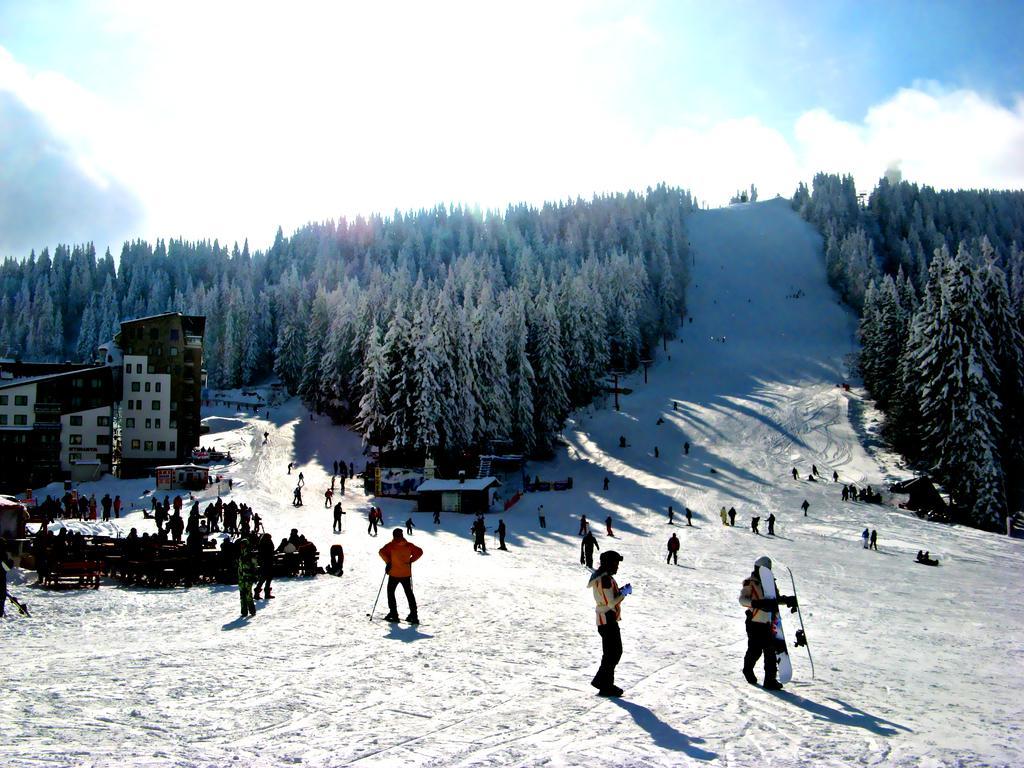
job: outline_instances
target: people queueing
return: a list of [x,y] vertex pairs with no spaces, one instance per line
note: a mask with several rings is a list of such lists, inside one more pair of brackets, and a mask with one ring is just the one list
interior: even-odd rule
[[266,600],[275,598],[271,591],[273,572],[275,549],[272,537],[267,533],[263,533],[258,540],[256,555],[259,579],[256,583],[253,593],[253,599],[260,599],[262,589]]
[[471,532],[474,537],[474,551],[481,551],[486,554],[486,527],[482,515],[478,515],[471,527]]
[[244,538],[239,541],[239,552],[237,570],[237,576],[241,606],[241,617],[245,617],[256,614],[253,592],[253,582],[256,572],[256,563],[250,550],[249,540]]
[[385,618],[386,622],[399,622],[395,593],[397,586],[401,584],[408,602],[409,612],[406,621],[412,624],[419,624],[417,605],[412,586],[412,564],[423,556],[423,550],[405,539],[401,528],[394,528],[392,541],[379,550],[379,555],[385,563],[385,572],[388,576],[387,595],[389,611]]
[[343,511],[341,501],[334,504],[333,513],[333,533],[342,533],[342,517]]
[[678,553],[680,546],[680,542],[675,533],[673,533],[667,543],[668,555],[666,562],[667,564],[671,562],[678,566]]
[[598,691],[598,695],[606,697],[617,697],[622,695],[623,690],[615,685],[615,669],[622,655],[622,647],[619,623],[621,616],[621,604],[624,598],[632,593],[631,584],[625,584],[620,590],[614,577],[623,558],[616,551],[607,551],[601,554],[599,568],[593,574],[588,584],[592,590],[595,601],[597,625],[602,641],[602,656],[599,668],[591,683]]
[[505,538],[507,530],[506,526],[503,519],[499,519],[499,523],[497,528],[497,532],[499,540],[499,545],[498,549],[507,551],[507,548],[505,544]]
[[600,550],[600,547],[592,532],[588,531],[581,541],[580,562],[588,568],[593,569],[593,553],[595,548]]
[[747,648],[743,662],[743,674],[748,683],[756,685],[758,681],[754,671],[754,666],[760,657],[764,657],[764,675],[763,688],[770,690],[782,690],[783,686],[778,682],[774,632],[772,627],[775,615],[779,612],[778,604],[784,604],[795,610],[797,603],[796,597],[780,596],[776,587],[777,598],[771,599],[765,598],[759,570],[759,566],[765,566],[770,570],[773,564],[769,557],[763,556],[755,560],[753,572],[743,582],[738,602],[745,608],[745,625],[747,637]]

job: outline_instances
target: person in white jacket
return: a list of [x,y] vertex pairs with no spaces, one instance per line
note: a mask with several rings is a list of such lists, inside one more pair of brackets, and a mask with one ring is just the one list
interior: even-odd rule
[[593,574],[588,584],[592,589],[595,601],[598,631],[602,639],[602,657],[599,669],[592,681],[600,696],[611,697],[622,696],[623,690],[615,685],[614,678],[615,668],[622,655],[622,647],[619,626],[622,600],[632,592],[631,585],[627,584],[619,588],[614,577],[623,558],[620,554],[614,551],[606,551],[601,554],[599,567]]

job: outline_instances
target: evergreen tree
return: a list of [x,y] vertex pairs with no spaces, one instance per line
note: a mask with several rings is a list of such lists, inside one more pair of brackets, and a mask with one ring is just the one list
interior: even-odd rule
[[378,446],[383,450],[390,440],[389,421],[389,412],[391,400],[389,366],[384,346],[378,326],[374,322],[368,335],[363,363],[361,384],[362,394],[357,422],[364,444]]

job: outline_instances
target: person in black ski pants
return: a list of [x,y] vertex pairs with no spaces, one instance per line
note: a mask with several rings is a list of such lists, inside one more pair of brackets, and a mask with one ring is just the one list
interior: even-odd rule
[[622,655],[622,647],[619,623],[621,616],[621,601],[633,592],[630,584],[625,584],[620,590],[614,577],[623,558],[616,551],[606,551],[601,555],[599,568],[592,576],[588,584],[592,589],[596,605],[598,631],[602,640],[602,659],[598,670],[591,684],[598,689],[599,695],[606,697],[619,697],[624,691],[614,683],[615,669]]
[[274,597],[271,592],[271,585],[275,553],[275,548],[271,534],[265,533],[260,537],[257,547],[258,580],[254,588],[253,599],[260,599],[261,588],[265,588],[265,599],[273,599]]
[[734,526],[735,524],[736,511],[734,507],[730,507],[728,512],[729,522],[730,526]]
[[592,532],[588,531],[581,540],[581,547],[580,562],[589,568],[593,569],[593,556],[594,548],[600,549],[599,545]]
[[743,664],[743,674],[748,683],[756,685],[758,681],[754,672],[754,666],[763,655],[765,676],[763,687],[770,690],[782,690],[783,686],[777,681],[777,660],[772,622],[780,604],[786,605],[795,611],[797,604],[796,596],[791,597],[779,595],[776,599],[765,599],[758,566],[765,566],[770,570],[773,562],[766,555],[755,560],[753,572],[743,582],[739,599],[740,604],[746,608],[745,617],[745,625],[748,642]]
[[334,507],[333,512],[333,533],[340,533],[342,527],[341,523],[342,519],[341,515],[343,514],[342,506],[340,502],[337,502]]
[[499,539],[499,550],[508,550],[505,544],[506,528],[503,519],[499,519],[499,524],[497,528],[497,532]]

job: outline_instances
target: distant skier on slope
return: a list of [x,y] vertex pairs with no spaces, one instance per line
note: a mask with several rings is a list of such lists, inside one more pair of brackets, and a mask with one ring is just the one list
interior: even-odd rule
[[869,540],[870,536],[869,529],[865,528],[861,535],[864,550],[869,548]]
[[673,561],[675,565],[678,565],[678,553],[680,546],[680,542],[675,533],[673,533],[667,543],[668,557],[667,555],[666,565]]
[[581,541],[581,547],[580,562],[593,570],[593,554],[595,546],[600,551],[600,547],[592,532],[588,531]]
[[775,527],[776,517],[772,511],[769,516],[767,520],[768,526],[768,535],[773,536],[775,535]]
[[725,526],[729,525],[728,524],[727,511],[725,506],[722,506],[720,510],[720,515],[722,523]]
[[614,534],[612,528],[612,518],[609,514],[605,521],[607,536],[614,537]]
[[730,507],[728,512],[729,522],[730,526],[735,526],[735,520],[737,512],[734,507]]
[[578,535],[582,535],[586,534],[589,530],[589,524],[585,515],[581,515],[580,520],[579,531]]
[[342,529],[342,517],[343,511],[341,502],[337,502],[334,506],[333,513],[333,533],[341,533]]
[[684,507],[685,511],[685,514],[687,522],[687,526],[692,527],[692,511],[688,507]]
[[803,510],[804,516],[808,516],[809,502],[805,499],[804,499],[801,505],[801,509]]
[[619,621],[621,617],[621,601],[633,592],[630,584],[626,584],[620,590],[614,577],[623,558],[616,551],[608,551],[601,554],[599,569],[592,575],[588,583],[592,590],[596,605],[598,631],[602,639],[602,659],[597,673],[591,683],[597,689],[600,696],[609,697],[620,697],[624,691],[614,683],[615,669],[622,655],[622,648]]
[[764,669],[765,673],[763,687],[769,690],[782,690],[783,686],[777,681],[777,661],[774,648],[775,640],[772,627],[773,615],[778,612],[779,603],[794,609],[797,604],[796,598],[780,595],[776,600],[765,599],[758,569],[762,565],[771,570],[772,562],[768,556],[762,556],[755,561],[753,571],[749,577],[743,581],[739,601],[746,609],[745,616],[745,625],[748,642],[743,664],[743,674],[748,683],[756,685],[758,681],[754,671],[754,666],[763,654],[764,660]]
[[498,549],[507,551],[507,548],[505,544],[505,538],[507,531],[507,529],[503,519],[499,519],[499,524],[497,528],[497,533],[499,541]]
[[792,470],[793,479],[795,480],[799,480],[799,476],[797,468],[794,466]]

